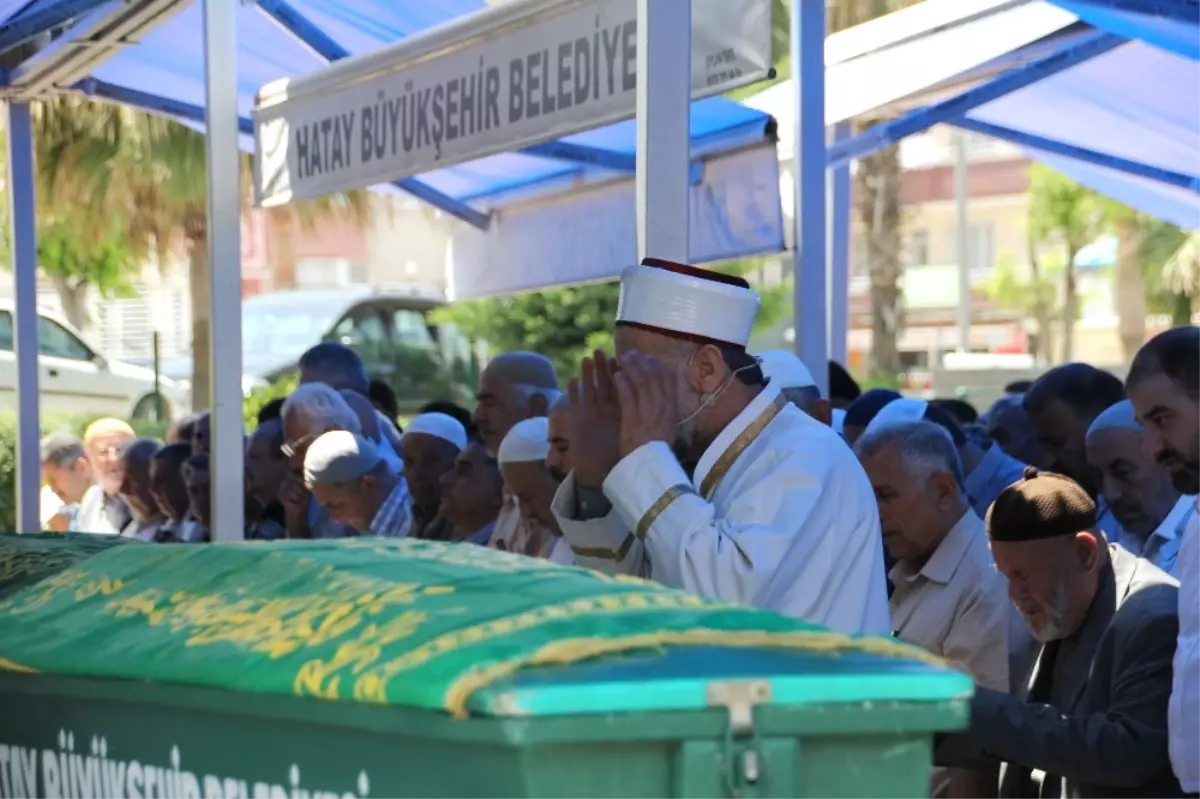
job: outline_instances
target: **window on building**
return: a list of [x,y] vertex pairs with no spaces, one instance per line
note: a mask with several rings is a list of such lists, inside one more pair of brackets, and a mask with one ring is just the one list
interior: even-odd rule
[[973,224],[968,225],[967,248],[967,265],[969,270],[990,270],[993,265],[993,226],[989,223]]
[[924,229],[917,229],[911,231],[908,235],[907,261],[906,266],[921,266],[930,263],[930,239],[929,232]]
[[59,324],[43,317],[38,316],[38,340],[40,354],[48,356],[81,361],[91,361],[94,356],[92,352],[79,338]]

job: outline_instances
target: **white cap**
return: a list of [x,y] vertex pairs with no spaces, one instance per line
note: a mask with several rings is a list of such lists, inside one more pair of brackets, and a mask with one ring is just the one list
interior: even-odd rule
[[1123,400],[1110,406],[1096,417],[1088,428],[1086,436],[1090,436],[1094,433],[1109,429],[1127,429],[1141,432],[1142,428],[1137,420],[1135,412],[1130,400]]
[[816,385],[809,369],[795,354],[789,351],[780,349],[763,352],[758,355],[763,374],[780,388],[785,389],[814,387]]
[[437,412],[428,412],[417,415],[405,426],[403,436],[419,433],[436,437],[444,440],[454,445],[458,451],[465,449],[467,442],[467,433],[461,422],[448,414]]
[[869,433],[884,426],[896,423],[922,420],[929,406],[926,401],[905,397],[901,397],[890,402],[881,409],[871,421],[863,433]]
[[738,279],[688,266],[647,257],[640,265],[627,267],[622,274],[617,321],[647,327],[669,335],[693,336],[739,347],[746,347],[760,303],[758,294],[747,287],[726,282]]
[[498,461],[502,464],[506,463],[539,462],[544,461],[549,454],[550,448],[548,437],[548,421],[546,417],[534,417],[517,423],[510,430],[503,440],[498,451]]
[[305,456],[304,465],[304,479],[306,486],[343,484],[359,478],[373,471],[383,460],[377,448],[370,440],[359,434],[339,430],[324,433],[311,444]]

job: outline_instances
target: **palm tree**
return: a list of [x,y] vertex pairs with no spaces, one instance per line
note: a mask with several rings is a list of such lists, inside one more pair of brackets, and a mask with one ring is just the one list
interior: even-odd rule
[[[127,238],[131,255],[140,258],[153,247],[164,253],[174,241],[183,243],[188,260],[193,332],[193,406],[207,407],[209,392],[209,322],[205,136],[173,120],[114,105],[67,98],[44,104],[39,120],[40,157],[41,197],[51,205],[72,197],[79,198],[72,212],[81,213],[81,230],[106,231],[117,225]],[[308,229],[327,217],[344,216],[363,226],[370,219],[370,201],[366,191],[358,190],[303,202],[270,212],[276,221],[296,222]],[[244,203],[248,206],[251,194],[249,158],[240,154]],[[216,266],[240,283],[240,265],[221,264]]]

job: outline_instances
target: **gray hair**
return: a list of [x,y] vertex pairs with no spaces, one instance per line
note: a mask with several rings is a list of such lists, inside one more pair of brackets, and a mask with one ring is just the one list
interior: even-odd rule
[[343,430],[358,434],[362,432],[359,417],[338,391],[323,383],[311,383],[298,386],[285,401],[281,410],[281,417],[285,426],[291,420],[303,424],[309,434],[317,434],[330,430]]
[[75,436],[68,433],[55,433],[44,437],[40,443],[40,459],[41,463],[63,468],[74,466],[80,458],[86,458],[86,453],[82,442]]
[[948,431],[941,426],[925,420],[890,422],[868,431],[855,443],[854,452],[861,458],[873,456],[892,444],[898,445],[904,465],[928,478],[939,471],[952,475],[961,491],[966,483],[958,451]]

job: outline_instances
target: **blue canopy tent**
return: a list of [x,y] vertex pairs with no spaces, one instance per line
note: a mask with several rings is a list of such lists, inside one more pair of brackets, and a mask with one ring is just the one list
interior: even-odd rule
[[[1190,229],[1200,228],[1200,3],[1191,0],[928,0],[920,4],[828,37],[825,50],[828,123],[841,126],[842,136],[828,148],[828,162],[835,176],[832,198],[831,250],[830,333],[833,357],[844,357],[849,204],[848,163],[942,122],[1006,140],[1086,185],[1138,209]],[[746,101],[780,120],[781,147],[786,151],[793,133],[787,126],[794,117],[793,86],[780,83]],[[851,119],[892,119],[853,137],[846,136]],[[823,310],[796,304],[798,318]]]
[[[242,150],[253,150],[251,113],[258,88],[272,80],[313,72],[331,62],[376,49],[485,8],[479,0],[413,4],[374,0],[260,0],[256,3],[215,0],[197,4],[185,0],[0,0],[0,81],[10,108],[10,153],[17,305],[23,309],[34,307],[35,260],[30,129],[26,100],[69,90],[165,115],[203,129],[218,111],[228,116]],[[628,182],[634,173],[637,139],[633,123],[623,123],[397,181],[388,188],[413,195],[487,236],[491,207],[507,201],[524,202],[569,185],[608,187],[618,178]],[[771,146],[769,164],[774,170],[773,125],[768,116],[714,96],[691,106],[692,152],[701,160],[692,167],[692,183],[713,193],[703,160],[724,150],[739,150],[751,144]],[[731,188],[739,179],[739,170],[725,167],[716,191],[722,201],[706,205],[692,229],[703,230],[726,216],[750,218],[747,236],[727,235],[712,243],[717,258],[780,248],[783,243],[777,193],[770,199],[760,189],[750,197],[753,213],[741,213],[736,206],[746,200]],[[24,435],[18,446],[20,522],[23,529],[37,529],[37,330],[17,319],[16,350],[21,364],[18,406]],[[213,356],[220,359],[222,370],[214,370],[214,425],[232,430],[234,414],[224,406],[241,397],[224,374],[240,357],[240,350],[227,352],[229,330],[241,330],[227,309],[240,299],[227,288],[239,281],[212,279]],[[214,506],[240,519],[241,459],[233,444],[214,443]],[[223,237],[211,233],[226,202],[214,203],[213,171],[236,178],[236,171],[220,165],[235,159],[215,157],[210,129],[210,251],[221,238],[223,257],[211,257],[212,265],[238,262],[236,218],[223,220]],[[200,34],[207,29],[210,38],[225,35],[230,59],[211,59],[216,67],[205,72],[205,52],[215,52]],[[212,87],[224,78],[236,92],[228,106],[217,110]],[[773,170],[757,184],[778,186]],[[677,28],[669,17],[656,24]],[[687,147],[680,150],[687,170]],[[686,225],[686,200],[680,212]]]

